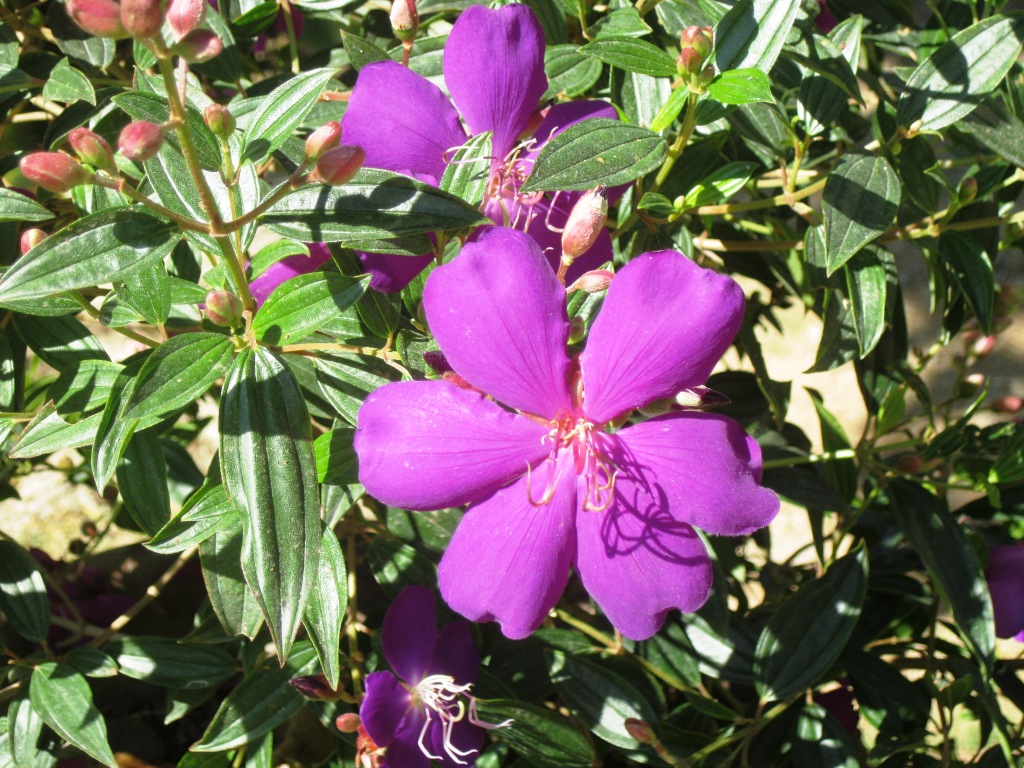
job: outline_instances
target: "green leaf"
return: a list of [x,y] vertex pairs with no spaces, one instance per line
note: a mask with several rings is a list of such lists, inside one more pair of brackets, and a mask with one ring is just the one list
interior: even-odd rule
[[90,465],[97,491],[102,493],[116,469],[134,432],[140,427],[138,419],[130,419],[126,417],[127,406],[136,382],[136,375],[142,364],[136,360],[122,371],[115,382],[100,419],[90,460]]
[[[113,96],[114,103],[126,112],[134,120],[144,120],[160,124],[167,122],[170,118],[170,110],[166,97],[144,91],[130,91]],[[219,171],[221,164],[221,153],[219,141],[206,125],[201,112],[190,104],[186,104],[187,117],[193,141],[193,148],[202,168],[211,171]],[[166,133],[166,140],[180,152],[176,131]]]
[[163,263],[156,263],[138,270],[129,281],[114,281],[114,286],[120,298],[140,315],[149,324],[161,326],[166,322],[171,309],[171,294],[166,269]]
[[841,723],[820,705],[816,703],[808,703],[802,708],[796,726],[796,737],[793,742],[793,761],[795,768],[857,768],[861,765],[850,737]]
[[368,64],[383,61],[391,61],[387,52],[365,39],[341,30],[341,40],[352,67],[358,71]]
[[33,708],[54,731],[67,741],[99,762],[114,768],[118,767],[108,744],[106,724],[103,717],[94,705],[92,694],[87,680],[67,664],[55,662],[43,662],[33,671],[30,686],[30,700]]
[[118,674],[118,669],[116,664],[110,656],[98,649],[86,646],[70,650],[66,656],[66,661],[78,672],[89,677],[100,678],[112,677]]
[[661,136],[645,128],[602,118],[592,118],[573,125],[548,142],[540,152],[531,174],[521,191],[527,193],[545,190],[586,190],[601,184],[613,186],[630,182],[657,168],[666,156],[666,145]]
[[[859,102],[863,101],[857,79],[852,68],[856,64],[856,60],[846,58],[845,53],[828,37],[817,35],[803,35],[796,44],[787,48],[787,55],[813,72],[825,78],[841,89],[845,96]],[[859,29],[856,44],[859,44]]]
[[590,31],[592,38],[603,38],[642,37],[652,33],[651,27],[645,23],[636,9],[629,6],[616,8],[600,18],[591,26]]
[[893,224],[900,202],[900,181],[889,164],[883,157],[854,153],[844,155],[828,178],[825,186],[822,207],[826,238],[827,273],[832,274],[864,246],[886,231]]
[[[11,703],[6,717],[7,733],[10,738],[10,756],[16,768],[41,768],[52,763],[45,758],[49,756],[39,751],[38,743],[43,731],[44,720],[32,707],[26,691],[22,690]],[[5,758],[0,752],[0,762]]]
[[48,238],[19,259],[0,281],[0,301],[36,298],[66,291],[99,285],[117,279],[122,279],[147,265],[160,261],[172,250],[180,235],[176,225],[139,208],[113,208],[83,217]]
[[683,208],[691,208],[705,205],[722,203],[726,201],[743,188],[750,178],[753,172],[759,167],[756,163],[746,162],[727,163],[705,178],[686,194],[683,204]]
[[69,424],[58,415],[52,404],[48,404],[29,423],[22,432],[17,442],[10,452],[10,457],[16,459],[30,458],[45,455],[63,448],[74,448],[93,444],[102,416],[98,414],[73,424]]
[[328,527],[323,534],[323,543],[317,577],[314,582],[306,608],[304,624],[320,660],[321,668],[331,688],[337,689],[340,675],[340,656],[339,651],[341,630],[348,601],[348,586],[345,560],[336,535]]
[[243,516],[243,569],[248,585],[256,595],[282,660],[286,659],[318,570],[322,538],[319,495],[309,417],[301,391],[292,373],[276,355],[262,347],[242,349],[234,361],[225,380],[220,411],[222,476],[226,490]]
[[425,556],[412,547],[390,536],[381,535],[373,538],[368,549],[368,561],[374,577],[384,592],[393,600],[406,587],[419,584],[431,586],[436,585],[436,570],[434,564]]
[[72,316],[44,316],[14,315],[14,326],[18,334],[35,353],[47,364],[60,371],[66,368],[76,366],[86,361],[109,361],[109,357],[98,340],[85,325]]
[[977,141],[1019,167],[1024,167],[1024,123],[1017,116],[1010,114],[1000,101],[993,98],[985,101],[955,126],[972,134]]
[[720,71],[749,68],[770,72],[781,51],[801,5],[793,0],[738,0],[716,26],[714,35],[715,45],[715,64]]
[[339,415],[353,425],[357,424],[357,413],[367,395],[385,384],[400,379],[400,373],[379,358],[336,354],[329,356],[322,355],[314,360],[316,371],[316,379],[324,396],[336,410]]
[[997,88],[1021,53],[1024,18],[1019,15],[1011,16],[993,15],[959,32],[932,54],[921,61],[907,82],[898,102],[896,118],[899,125],[916,130],[939,130],[956,122],[971,112],[981,102],[979,97]]
[[563,717],[552,710],[513,700],[477,700],[477,712],[480,719],[487,723],[496,724],[511,720],[509,725],[490,730],[490,734],[499,741],[506,744],[537,768],[591,768],[596,762],[595,750],[587,738]]
[[460,198],[476,208],[482,204],[490,173],[491,163],[492,132],[484,132],[474,135],[453,153],[448,161],[439,186],[442,190]]
[[924,563],[940,595],[953,614],[955,625],[973,655],[987,674],[994,664],[994,622],[992,605],[985,578],[964,529],[948,511],[942,501],[915,483],[895,479],[889,487],[892,501],[891,509],[894,519]]
[[369,276],[351,277],[332,271],[327,272],[317,271],[289,279],[277,287],[266,300],[252,320],[252,330],[258,340],[276,345],[296,342],[323,325],[334,316],[351,306],[364,294],[369,286]]
[[250,121],[244,133],[241,162],[251,161],[255,163],[261,163],[290,137],[313,108],[325,86],[337,70],[333,66],[305,71],[292,77],[272,91],[262,102],[255,118]]
[[105,644],[105,649],[116,661],[123,675],[159,686],[190,689],[215,687],[236,673],[237,667],[235,660],[227,651],[216,645],[192,643],[180,643],[170,638],[151,636],[115,639]]
[[983,333],[987,335],[992,332],[994,293],[994,283],[993,266],[984,249],[984,244],[982,240],[954,230],[947,230],[939,237],[939,255],[948,267],[957,285],[969,304],[977,319]]
[[863,248],[848,261],[844,267],[861,360],[874,349],[881,337],[891,316],[893,304],[898,286],[898,278],[894,256],[885,248],[869,245]]
[[110,390],[123,367],[121,364],[101,359],[88,359],[65,367],[58,378],[47,390],[47,396],[52,399],[58,411],[64,413],[76,413],[90,411],[103,405],[109,397]]
[[127,510],[134,521],[147,535],[154,535],[167,523],[170,517],[170,497],[168,487],[167,466],[159,438],[152,430],[134,433],[128,442],[116,470],[117,485]]
[[13,629],[24,638],[39,643],[46,639],[50,625],[50,613],[45,584],[40,571],[33,558],[15,542],[7,539],[0,539],[0,607]]
[[212,609],[225,632],[230,636],[242,635],[253,639],[263,624],[263,615],[258,601],[246,583],[241,564],[243,541],[241,518],[233,506],[225,518],[225,524],[219,526],[199,544],[199,549],[204,578]]
[[286,237],[308,242],[347,242],[410,235],[433,231],[458,230],[490,222],[482,214],[457,197],[405,176],[387,171],[363,167],[348,184],[338,187],[312,185],[301,188],[274,205],[259,221],[267,228]]
[[707,89],[710,97],[723,104],[742,104],[760,102],[774,102],[769,79],[763,71],[753,68],[727,70],[716,77],[709,85]]
[[755,666],[757,691],[762,700],[784,700],[816,683],[838,659],[858,620],[867,590],[868,564],[867,554],[863,545],[859,545],[854,551],[834,562],[822,577],[806,583],[792,596],[787,599],[763,629],[756,650]]
[[580,53],[597,59],[610,65],[627,71],[660,77],[676,77],[678,73],[675,61],[668,53],[650,43],[629,37],[606,37],[587,44],[579,49]]
[[650,125],[651,131],[660,132],[669,127],[686,105],[691,93],[686,88],[676,88],[671,93],[668,99],[661,107]]
[[311,644],[301,641],[296,643],[286,665],[281,669],[271,662],[266,662],[250,672],[222,703],[199,742],[189,747],[192,752],[216,752],[236,748],[255,740],[288,720],[306,705],[304,696],[288,683],[292,677],[310,675],[316,669],[317,657]]
[[545,69],[548,79],[548,90],[544,98],[552,98],[562,94],[569,97],[579,96],[589,90],[600,78],[602,70],[601,61],[579,53],[576,45],[547,46],[545,53]]
[[[840,421],[825,407],[823,399],[817,391],[807,387],[807,392],[811,397],[818,418],[821,434],[822,444],[825,451],[830,452],[851,449],[851,443]],[[858,469],[854,459],[835,459],[825,463],[825,472],[830,484],[844,502],[849,503],[856,495]]]
[[42,95],[45,100],[67,103],[83,100],[96,106],[96,96],[95,91],[88,77],[80,71],[71,66],[67,58],[63,58],[52,69],[43,87]]
[[10,221],[22,223],[47,221],[54,218],[54,214],[42,205],[23,194],[6,188],[0,188],[0,222],[6,222]]
[[217,531],[235,526],[240,527],[240,520],[221,483],[207,478],[201,488],[191,495],[180,511],[159,530],[145,546],[151,550],[163,554],[170,554],[180,552],[200,543]]

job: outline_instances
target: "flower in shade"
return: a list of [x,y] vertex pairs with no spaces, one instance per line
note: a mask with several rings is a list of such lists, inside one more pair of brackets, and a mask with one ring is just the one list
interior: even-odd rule
[[758,446],[735,421],[717,414],[681,411],[615,430],[636,409],[703,384],[739,329],[744,309],[744,294],[734,280],[698,266],[673,250],[642,254],[616,274],[581,355],[569,358],[566,293],[537,244],[522,232],[489,227],[453,261],[433,271],[425,286],[424,305],[428,324],[453,371],[472,388],[457,387],[445,380],[398,382],[372,392],[360,410],[355,440],[360,479],[368,492],[387,504],[420,511],[470,505],[439,565],[440,592],[452,608],[475,621],[497,620],[508,637],[522,638],[538,627],[563,592],[572,567],[613,625],[628,638],[645,639],[657,631],[672,608],[693,612],[707,600],[712,584],[711,562],[696,528],[720,535],[738,536],[768,525],[780,506],[774,493],[760,486],[761,458]]
[[437,633],[433,592],[425,587],[415,586],[404,589],[387,611],[382,628],[382,651],[395,674],[386,671],[369,674],[365,682],[366,694],[359,711],[362,726],[376,748],[384,748],[382,768],[426,768],[432,758],[448,766],[470,764],[484,742],[484,729],[496,727],[477,720],[475,700],[467,694],[479,669],[480,659],[466,622],[452,622]]
[[1013,638],[1024,643],[1024,543],[990,548],[986,577],[993,606],[996,636],[1002,638]]
[[[511,5],[496,10],[474,5],[465,10],[454,25],[444,49],[444,79],[451,98],[422,76],[392,61],[373,63],[362,68],[342,120],[344,142],[364,147],[367,166],[408,174],[437,186],[455,151],[466,142],[468,136],[492,131],[492,159],[482,211],[495,222],[530,232],[555,265],[560,255],[560,231],[581,192],[523,194],[520,190],[543,143],[580,120],[596,117],[616,118],[614,107],[602,101],[568,102],[541,109],[539,103],[548,86],[544,68],[544,35],[539,23],[527,5]],[[429,263],[433,256],[411,257],[376,254],[360,254],[376,289],[388,292],[399,291]],[[588,254],[576,263],[568,275],[570,280],[612,258],[610,237],[605,231]]]

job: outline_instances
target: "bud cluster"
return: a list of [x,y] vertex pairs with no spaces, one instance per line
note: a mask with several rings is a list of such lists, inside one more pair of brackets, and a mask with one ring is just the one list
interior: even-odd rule
[[209,31],[198,29],[206,13],[206,0],[169,0],[164,11],[164,0],[67,0],[66,9],[68,14],[80,28],[92,35],[113,39],[132,38],[145,40],[158,37],[166,19],[178,44],[173,51],[191,61],[202,61],[217,55],[221,49],[221,39]]
[[712,53],[714,34],[712,28],[693,25],[683,31],[680,38],[681,51],[676,60],[677,70],[683,78],[689,90],[696,93],[703,93],[714,77],[714,66],[707,63]]

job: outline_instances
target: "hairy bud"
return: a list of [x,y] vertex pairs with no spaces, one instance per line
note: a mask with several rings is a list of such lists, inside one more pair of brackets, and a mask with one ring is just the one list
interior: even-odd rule
[[48,235],[42,230],[37,228],[33,228],[24,231],[20,237],[20,253],[23,255],[43,241]]
[[563,259],[574,259],[591,249],[607,220],[608,212],[607,190],[605,186],[600,185],[593,190],[588,191],[580,197],[570,213],[562,234],[561,242]]
[[190,63],[200,63],[213,59],[221,53],[223,46],[221,38],[213,32],[203,29],[197,29],[184,36],[172,49],[174,53]]
[[205,301],[205,312],[208,319],[215,325],[229,328],[238,326],[243,316],[243,305],[237,297],[225,291],[219,290],[208,292]]
[[313,131],[307,138],[305,144],[305,155],[308,162],[316,162],[326,152],[339,146],[342,130],[341,122],[333,121],[325,124]]
[[39,152],[24,157],[20,162],[21,171],[26,178],[42,188],[55,193],[65,192],[78,185],[91,182],[94,175],[77,160],[66,154],[55,152]]
[[118,141],[119,149],[124,156],[131,160],[141,163],[155,156],[162,146],[164,138],[163,131],[159,125],[146,121],[135,121],[127,125],[121,132]]
[[695,25],[685,28],[680,37],[680,46],[682,50],[692,50],[701,57],[702,61],[707,59],[712,52],[714,32],[711,27],[703,27]]
[[365,152],[360,146],[343,145],[327,150],[317,161],[316,170],[320,180],[324,183],[336,186],[347,183],[358,171],[362,166],[365,160]]
[[167,20],[176,40],[181,40],[201,24],[205,15],[207,2],[203,0],[170,0],[167,7]]
[[96,168],[116,174],[117,170],[112,150],[110,146],[104,139],[94,132],[84,127],[72,129],[68,136],[68,141],[80,160]]
[[403,42],[410,42],[415,38],[418,28],[419,19],[415,0],[394,0],[390,12],[390,18],[395,36]]
[[236,127],[236,121],[229,109],[219,104],[210,104],[203,112],[204,120],[206,124],[214,134],[220,138],[225,139],[229,138],[233,133]]
[[120,39],[128,36],[121,20],[121,7],[113,0],[68,0],[65,7],[68,14],[75,23],[84,31],[95,36],[114,39]]
[[146,39],[154,37],[159,34],[163,20],[163,16],[160,5],[160,0],[121,0],[121,6],[120,11],[122,24],[127,33],[134,38],[141,39]]
[[361,724],[361,720],[357,713],[346,713],[337,717],[335,724],[337,729],[343,733],[353,733],[357,732]]
[[676,58],[676,62],[677,70],[680,75],[697,75],[701,70],[704,64],[704,58],[695,50],[691,48],[684,48]]
[[607,290],[615,274],[608,270],[593,270],[581,275],[567,290],[567,294],[577,290],[581,290],[587,293],[596,293]]
[[650,725],[644,721],[636,718],[627,718],[624,723],[625,728],[631,737],[637,741],[644,744],[649,744],[657,740]]

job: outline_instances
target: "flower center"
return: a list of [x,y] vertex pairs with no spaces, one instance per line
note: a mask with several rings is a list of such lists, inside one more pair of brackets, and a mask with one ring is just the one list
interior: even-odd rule
[[465,719],[470,724],[487,729],[509,726],[511,720],[498,724],[485,723],[477,717],[475,697],[466,695],[471,688],[472,684],[458,685],[451,676],[437,674],[426,677],[412,689],[413,699],[424,707],[425,721],[418,738],[418,745],[425,756],[432,760],[444,760],[442,756],[434,755],[426,744],[425,739],[431,723],[437,719],[441,724],[443,749],[448,758],[460,765],[469,764],[464,758],[477,752],[476,749],[465,751],[459,749],[452,743],[452,735],[455,724]]
[[532,506],[544,506],[550,502],[561,478],[562,465],[557,458],[562,450],[571,450],[575,474],[584,478],[586,490],[583,506],[584,511],[605,511],[610,507],[614,493],[615,479],[618,471],[609,458],[600,448],[601,427],[578,415],[563,414],[549,422],[550,430],[541,441],[553,443],[547,462],[547,478],[541,500],[534,500],[531,490],[531,469],[527,466],[527,495]]

